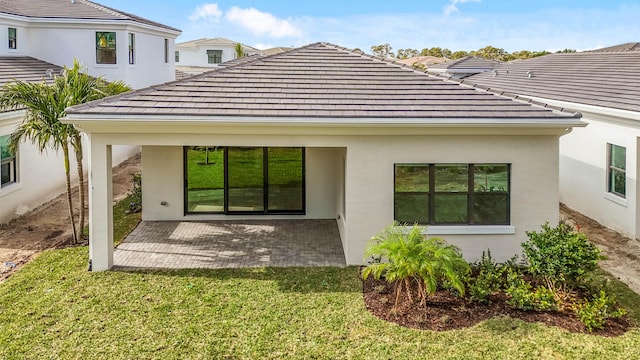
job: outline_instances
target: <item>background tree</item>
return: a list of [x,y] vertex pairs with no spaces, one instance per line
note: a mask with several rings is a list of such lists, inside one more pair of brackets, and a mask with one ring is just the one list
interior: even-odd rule
[[417,50],[409,48],[405,49],[398,49],[396,56],[399,59],[405,59],[418,56],[421,54]]
[[38,83],[30,83],[17,81],[5,84],[0,90],[0,108],[8,110],[26,109],[26,113],[23,121],[11,136],[10,145],[12,151],[16,151],[21,141],[31,141],[41,153],[50,148],[55,151],[62,150],[64,163],[67,195],[67,202],[72,230],[73,243],[78,243],[78,229],[75,224],[71,188],[69,146],[73,147],[76,156],[79,181],[80,212],[79,227],[81,232],[84,226],[85,198],[84,176],[82,162],[83,158],[82,135],[72,124],[63,124],[58,120],[66,115],[65,108],[130,90],[128,86],[121,82],[109,83],[102,79],[89,76],[76,59],[72,68],[65,67],[61,75],[55,74],[52,86],[43,81]]
[[392,48],[389,43],[383,43],[385,44],[371,46],[371,51],[373,55],[382,57],[387,58],[391,57],[395,57],[394,53],[392,52]]
[[469,54],[467,51],[463,51],[459,50],[460,51],[456,51],[451,54],[450,59],[456,60],[454,59],[460,59],[469,56]]
[[245,54],[243,50],[242,46],[240,43],[236,43],[235,48],[235,50],[236,58],[240,58],[245,56]]

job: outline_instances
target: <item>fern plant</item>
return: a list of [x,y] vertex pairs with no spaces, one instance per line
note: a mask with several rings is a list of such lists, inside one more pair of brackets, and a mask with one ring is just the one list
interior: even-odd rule
[[394,222],[372,238],[365,252],[365,257],[381,258],[382,262],[370,263],[363,271],[362,278],[367,279],[370,275],[377,279],[383,278],[390,283],[394,284],[396,298],[395,303],[396,306],[401,295],[405,293],[410,302],[413,302],[412,289],[416,287],[421,304],[425,304],[427,296],[436,292],[439,286],[446,284],[461,296],[465,294],[464,276],[470,272],[469,264],[463,259],[459,250],[455,246],[447,244],[442,238],[426,238],[421,232],[421,228],[417,226],[411,227],[409,232],[405,232],[408,227]]

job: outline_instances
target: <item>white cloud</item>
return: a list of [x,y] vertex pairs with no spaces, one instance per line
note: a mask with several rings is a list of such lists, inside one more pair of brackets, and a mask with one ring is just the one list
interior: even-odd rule
[[443,11],[445,16],[449,16],[450,14],[455,12],[459,12],[457,5],[462,3],[473,2],[479,2],[482,0],[450,0],[450,3],[443,8]]
[[222,15],[222,11],[219,8],[217,3],[208,3],[210,4],[205,4],[197,7],[194,11],[188,18],[192,21],[196,21],[202,19],[217,22],[219,21]]
[[263,50],[275,47],[272,44],[258,43],[253,46],[254,47],[258,49]]
[[254,8],[241,8],[233,6],[226,14],[226,19],[231,22],[239,25],[249,30],[256,36],[266,36],[278,38],[287,37],[298,37],[302,36],[302,31],[293,25],[289,20],[279,19],[269,13],[260,11]]

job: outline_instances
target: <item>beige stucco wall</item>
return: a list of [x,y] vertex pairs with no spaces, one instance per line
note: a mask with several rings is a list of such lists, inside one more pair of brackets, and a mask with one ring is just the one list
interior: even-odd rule
[[[367,240],[378,231],[393,221],[393,163],[511,163],[511,225],[494,227],[430,227],[429,231],[460,247],[468,260],[478,260],[483,250],[490,248],[495,259],[505,260],[520,252],[520,243],[526,240],[526,231],[536,230],[546,221],[556,224],[558,217],[558,135],[518,136],[509,135],[497,136],[452,135],[448,136],[293,136],[182,134],[179,138],[169,134],[141,135],[119,134],[115,143],[134,141],[156,144],[166,143],[173,146],[144,145],[142,150],[143,183],[144,190],[143,217],[148,220],[201,220],[240,217],[220,215],[183,215],[183,180],[182,145],[216,144],[242,146],[307,146],[307,212],[306,216],[271,216],[271,218],[337,218],[348,264],[362,264]],[[343,214],[341,202],[343,166],[346,194]],[[161,201],[166,201],[168,206],[162,206]]]

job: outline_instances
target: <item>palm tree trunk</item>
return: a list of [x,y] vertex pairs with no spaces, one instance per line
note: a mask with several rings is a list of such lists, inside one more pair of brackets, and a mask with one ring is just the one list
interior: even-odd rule
[[80,203],[79,224],[78,229],[80,233],[80,238],[84,240],[85,213],[85,204],[86,206],[85,193],[84,175],[83,166],[83,150],[81,140],[82,142],[81,136],[78,134],[74,136],[74,140],[73,144],[77,163],[77,167],[79,182],[79,197]]
[[69,215],[72,228],[72,233],[73,237],[72,240],[75,245],[78,241],[76,226],[74,218],[71,187],[70,168],[69,153],[68,144],[65,140],[62,145],[64,160],[66,180],[67,195]]

